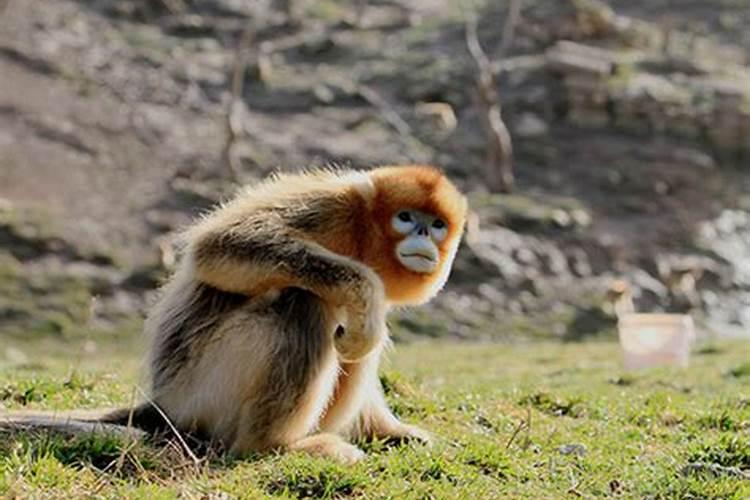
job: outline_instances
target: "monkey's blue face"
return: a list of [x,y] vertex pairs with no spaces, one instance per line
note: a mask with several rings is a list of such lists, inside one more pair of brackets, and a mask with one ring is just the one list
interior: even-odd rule
[[432,273],[438,269],[440,261],[439,244],[444,241],[448,233],[447,223],[442,219],[430,214],[415,210],[404,209],[397,212],[393,217],[391,223],[393,228],[398,234],[403,235],[403,239],[397,244],[395,250],[398,261],[409,270],[419,273],[428,274]]

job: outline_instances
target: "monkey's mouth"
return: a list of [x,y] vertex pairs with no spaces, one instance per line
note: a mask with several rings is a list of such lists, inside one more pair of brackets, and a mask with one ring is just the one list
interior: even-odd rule
[[411,252],[407,253],[402,253],[398,253],[399,260],[406,268],[414,272],[426,274],[432,273],[437,268],[437,260],[431,255],[424,253]]
[[417,236],[411,236],[404,239],[396,248],[396,256],[401,264],[407,269],[416,273],[431,274],[437,269],[439,261],[439,251],[429,237]]
[[430,262],[435,262],[435,260],[432,255],[430,255],[419,253],[402,253],[401,256],[405,258],[412,258],[412,257],[424,260]]

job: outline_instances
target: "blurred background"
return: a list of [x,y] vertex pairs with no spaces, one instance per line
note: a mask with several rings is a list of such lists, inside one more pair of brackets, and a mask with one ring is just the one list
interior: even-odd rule
[[296,0],[276,1],[212,0],[0,0],[0,356],[23,362],[27,343],[83,346],[91,352],[104,340],[138,341],[143,314],[155,290],[178,258],[174,236],[183,226],[241,185],[277,172],[333,163],[360,168],[396,163],[433,163],[443,167],[469,196],[473,214],[446,291],[427,307],[397,313],[391,323],[400,340],[430,337],[505,341],[598,339],[614,336],[617,301],[632,297],[636,310],[691,313],[704,336],[736,336],[750,333],[750,30],[750,7],[746,0],[497,0],[484,2]]

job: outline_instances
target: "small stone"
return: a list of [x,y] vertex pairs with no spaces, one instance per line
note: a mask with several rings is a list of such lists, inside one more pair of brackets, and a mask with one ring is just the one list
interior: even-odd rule
[[453,108],[450,104],[443,102],[420,102],[415,107],[415,113],[419,116],[424,117],[430,120],[439,128],[446,131],[451,131],[455,129],[457,125],[457,119]]
[[661,181],[656,181],[654,185],[654,189],[657,194],[663,196],[669,194],[670,190],[670,188],[669,184],[665,182],[660,180]]
[[570,215],[575,224],[580,227],[587,227],[591,225],[592,221],[591,215],[585,210],[581,209],[575,209],[570,212]]
[[19,349],[11,346],[5,349],[5,356],[8,361],[12,364],[20,365],[28,363],[29,360],[27,355]]
[[313,94],[318,101],[323,104],[331,104],[335,99],[335,95],[329,86],[321,84],[322,85],[316,85],[313,90]]
[[570,215],[566,211],[559,209],[554,209],[551,215],[552,219],[558,227],[562,228],[566,228],[570,226],[572,222]]
[[567,444],[559,447],[558,450],[561,454],[566,455],[572,455],[583,456],[588,452],[585,446],[581,444]]

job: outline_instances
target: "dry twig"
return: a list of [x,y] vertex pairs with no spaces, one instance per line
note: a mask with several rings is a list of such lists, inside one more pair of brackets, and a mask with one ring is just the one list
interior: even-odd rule
[[[477,106],[481,115],[484,128],[488,139],[487,146],[486,172],[489,185],[492,190],[507,193],[512,192],[514,185],[512,141],[508,130],[502,118],[500,101],[497,83],[491,62],[482,48],[478,38],[477,27],[478,22],[475,15],[471,15],[467,18],[466,27],[466,39],[467,47],[477,66]],[[506,31],[511,31],[509,36],[504,33],[503,46],[512,43],[512,30],[507,29],[515,26],[510,21],[513,16],[511,11],[506,27]],[[516,2],[511,2],[511,9]]]
[[520,432],[525,428],[527,424],[526,420],[522,419],[519,423],[514,430],[514,431],[509,439],[506,444],[505,448],[506,450],[510,448],[513,443]]
[[[188,456],[196,467],[200,466],[201,461],[193,452],[181,434],[174,425],[170,419],[158,405],[158,404],[149,397],[140,387],[136,386],[137,389],[141,396],[145,398],[148,404],[151,405],[164,420],[173,433]],[[128,426],[132,426],[132,409],[129,417]]]
[[522,447],[525,450],[529,446],[530,442],[530,435],[532,422],[532,418],[531,407],[527,405],[526,410],[526,419],[522,419],[516,427],[514,431],[505,446],[506,450],[510,448],[520,433],[524,430],[526,431],[526,438],[524,443]]

